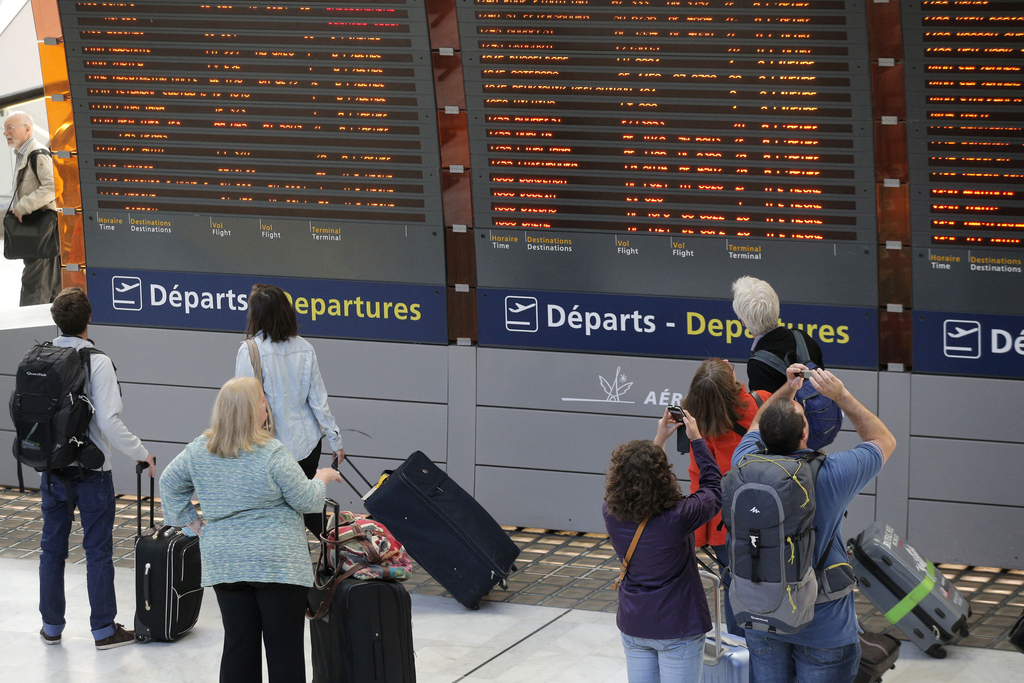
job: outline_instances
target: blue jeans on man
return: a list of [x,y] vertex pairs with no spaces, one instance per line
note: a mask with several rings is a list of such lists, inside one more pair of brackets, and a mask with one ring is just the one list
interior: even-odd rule
[[750,683],[791,683],[795,681],[802,683],[853,683],[858,671],[860,656],[860,642],[838,647],[815,647],[793,644],[766,636],[758,631],[746,630],[746,641],[750,655]]
[[72,524],[67,503],[69,494],[79,513],[84,535],[82,543],[87,563],[87,587],[91,609],[90,624],[93,636],[98,641],[113,635],[117,628],[114,623],[117,609],[114,582],[114,570],[112,558],[113,540],[112,530],[115,516],[114,491],[111,471],[85,470],[80,480],[77,468],[67,468],[68,474],[64,477],[43,474],[41,483],[43,526],[39,572],[40,580],[40,609],[45,635],[53,637],[61,634],[65,626],[65,609],[64,566],[69,553],[69,538]]

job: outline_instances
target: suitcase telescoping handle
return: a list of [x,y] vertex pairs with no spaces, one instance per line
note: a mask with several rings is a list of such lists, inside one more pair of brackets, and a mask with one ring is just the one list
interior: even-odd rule
[[[142,533],[142,474],[149,466],[148,462],[144,461],[140,461],[136,463],[137,485],[137,498],[138,502],[137,515],[137,522],[138,536],[141,537]],[[155,526],[154,515],[155,485],[155,478],[150,476],[149,492],[150,514],[150,527]],[[155,467],[155,456],[153,460]]]
[[[347,485],[355,492],[358,497],[363,498],[364,494],[359,491],[341,472],[341,465],[336,458],[334,458],[331,465],[339,474]],[[372,489],[373,485],[362,473],[355,465],[350,458],[346,457],[344,462],[347,462],[360,478]]]
[[715,641],[713,658],[711,661],[705,660],[705,663],[711,666],[717,665],[721,658],[723,651],[721,627],[721,619],[723,611],[722,598],[721,579],[713,573],[701,570],[699,574],[702,580],[708,580],[712,585],[715,597],[714,604],[715,609],[713,622],[715,635]]
[[[330,498],[325,498],[325,516],[328,505],[333,509],[334,515],[334,539],[338,539],[340,522],[340,504],[336,501]],[[321,555],[322,561],[326,559],[326,555],[331,545],[326,542],[326,539],[321,538]],[[334,548],[335,558],[334,556],[335,566],[338,566],[339,558],[339,551],[335,545]],[[324,566],[326,569],[326,562]]]

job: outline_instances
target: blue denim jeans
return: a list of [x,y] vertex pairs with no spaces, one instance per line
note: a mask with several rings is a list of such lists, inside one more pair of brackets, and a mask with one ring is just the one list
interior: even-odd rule
[[[83,479],[79,480],[76,474],[71,474],[63,480],[43,473],[41,484],[43,523],[39,572],[40,580],[40,609],[44,631],[51,636],[60,635],[64,628],[66,606],[64,584],[64,569],[69,550],[69,538],[71,526],[67,503],[69,494],[78,509],[83,529],[83,543],[87,564],[87,587],[91,609],[90,624],[93,636],[97,641],[110,636],[115,632],[116,603],[112,554],[112,532],[115,515],[114,494],[111,472],[85,470]],[[71,473],[78,468],[68,468]]]
[[628,683],[699,683],[702,675],[705,634],[682,638],[661,640],[633,637],[622,633],[622,640],[626,658]]
[[753,630],[746,630],[746,640],[750,655],[750,683],[842,683],[853,683],[857,673],[860,659],[860,646],[858,642],[839,647],[813,647],[792,644],[772,638]]

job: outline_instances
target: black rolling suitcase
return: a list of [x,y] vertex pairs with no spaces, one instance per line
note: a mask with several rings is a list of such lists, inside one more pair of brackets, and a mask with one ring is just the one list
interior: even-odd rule
[[[316,574],[316,584],[311,591],[307,616],[310,620],[310,633],[314,683],[416,683],[413,647],[411,597],[400,583],[381,580],[360,580],[346,577],[363,565],[359,565],[343,574],[340,567],[331,575],[323,559],[329,550],[324,542]],[[338,503],[328,500],[335,508],[335,526],[338,518]]]
[[382,522],[405,547],[411,557],[463,605],[471,609],[478,609],[480,600],[496,585],[506,586],[505,579],[517,569],[513,563],[521,551],[485,509],[420,451],[415,451],[407,460],[364,496],[364,505],[377,521]]
[[895,668],[895,663],[898,658],[901,643],[897,638],[884,634],[861,632],[859,638],[861,649],[861,656],[857,675],[853,683],[878,683],[882,681],[882,676],[890,670]]
[[190,631],[198,620],[203,594],[201,583],[201,557],[198,537],[186,535],[181,528],[169,526],[154,527],[154,480],[150,479],[150,528],[142,531],[142,473],[147,465],[141,462],[136,468],[138,480],[138,534],[135,545],[136,611],[134,626],[137,642],[157,641],[171,642]]
[[1008,640],[1019,652],[1024,653],[1024,613],[1017,620],[1011,629],[1008,638]]

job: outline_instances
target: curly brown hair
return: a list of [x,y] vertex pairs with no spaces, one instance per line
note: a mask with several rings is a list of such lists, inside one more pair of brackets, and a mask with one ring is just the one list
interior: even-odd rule
[[727,361],[717,358],[710,358],[705,360],[694,374],[688,393],[683,403],[683,407],[692,414],[702,435],[706,438],[716,438],[730,431],[738,421],[740,410],[746,407],[747,399],[743,398],[742,385],[736,381],[732,367]]
[[611,462],[606,477],[605,501],[611,514],[619,520],[639,522],[649,516],[654,516],[671,507],[684,497],[664,450],[648,440],[634,440],[613,450]]

